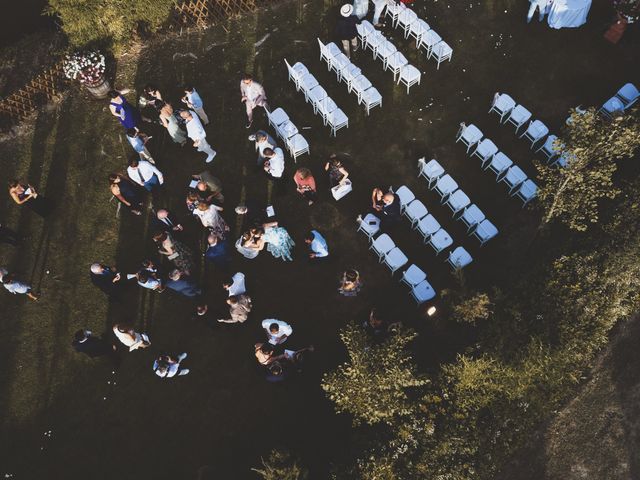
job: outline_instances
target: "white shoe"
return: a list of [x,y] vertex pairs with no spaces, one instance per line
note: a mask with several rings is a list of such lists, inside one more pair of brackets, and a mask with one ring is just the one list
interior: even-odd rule
[[214,159],[217,154],[217,152],[215,152],[211,155],[209,155],[205,161],[206,163],[210,163]]
[[363,220],[362,215],[358,215],[357,219],[356,217],[356,221],[358,224],[362,223]]
[[181,376],[188,375],[190,371],[189,369],[183,369],[179,371],[178,376]]
[[249,141],[254,141],[256,140],[256,136],[252,134],[253,135],[249,135],[248,138]]
[[186,352],[185,352],[181,354],[180,354],[177,359],[178,359],[178,362],[180,362],[184,360],[188,356]]

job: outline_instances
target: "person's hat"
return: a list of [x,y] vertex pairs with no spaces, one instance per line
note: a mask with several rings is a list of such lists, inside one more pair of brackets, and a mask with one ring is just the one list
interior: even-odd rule
[[340,12],[343,17],[350,17],[353,12],[353,6],[350,4],[346,4],[342,6]]

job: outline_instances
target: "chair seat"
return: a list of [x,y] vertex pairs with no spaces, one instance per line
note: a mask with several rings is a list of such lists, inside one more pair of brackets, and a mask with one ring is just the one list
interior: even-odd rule
[[530,179],[528,179],[522,183],[516,193],[516,195],[524,201],[527,202],[534,198],[537,194],[537,185]]
[[371,82],[368,80],[366,76],[362,75],[361,75],[357,77],[352,81],[352,88],[353,88],[358,91],[363,92],[365,91],[372,86]]
[[438,58],[446,59],[452,54],[453,50],[445,41],[442,40],[434,46],[432,51],[432,55]]
[[439,223],[431,213],[419,220],[417,228],[420,233],[426,238],[430,237],[432,235],[442,228]]
[[403,185],[396,190],[395,194],[399,196],[401,208],[404,208],[411,202],[415,199],[415,196],[411,190],[407,186]]
[[387,67],[399,71],[403,67],[408,64],[408,61],[404,55],[400,52],[396,51],[387,59]]
[[297,62],[291,67],[292,73],[296,81],[304,75],[308,73],[310,73],[309,72],[306,66],[300,62]]
[[395,244],[388,234],[384,233],[373,240],[370,248],[377,252],[379,256],[385,255],[386,254],[395,247]]
[[326,97],[318,102],[317,105],[319,111],[323,116],[327,116],[338,108],[334,100],[330,97]]
[[319,102],[326,98],[327,98],[327,92],[322,86],[318,85],[317,86],[311,89],[308,94],[309,99],[314,102]]
[[403,272],[402,281],[407,284],[411,286],[416,286],[427,278],[427,274],[414,264],[413,264],[408,267],[408,269]]
[[502,152],[498,152],[498,153],[494,155],[490,163],[488,168],[498,175],[502,174],[506,170],[513,165],[513,161]]
[[397,52],[397,49],[391,42],[387,41],[380,44],[376,49],[376,56],[381,59],[386,61],[390,56]]
[[515,107],[516,103],[509,95],[505,94],[500,94],[496,97],[495,102],[493,107],[497,110],[501,112],[506,112],[511,110]]
[[436,182],[435,189],[440,195],[442,198],[452,193],[458,189],[458,183],[448,174],[446,174]]
[[400,78],[407,83],[413,83],[421,78],[421,74],[420,70],[413,66],[414,65],[406,64],[400,69]]
[[341,78],[343,79],[348,83],[352,82],[356,78],[362,74],[361,69],[354,64],[350,64],[344,68],[340,72]]
[[424,175],[429,179],[438,178],[445,173],[444,169],[435,158],[426,163],[422,159],[422,167],[420,173]]
[[526,135],[535,140],[539,139],[543,137],[549,133],[548,127],[542,122],[538,120],[534,120],[529,126],[526,131]]
[[371,87],[367,89],[362,93],[362,98],[365,103],[373,104],[374,103],[379,103],[382,99],[382,97],[378,90],[373,87]]
[[463,268],[468,265],[472,262],[472,257],[463,247],[459,246],[453,251],[450,254],[448,261],[453,268]]
[[618,91],[616,95],[620,98],[625,105],[625,109],[632,105],[640,96],[640,91],[636,88],[634,84],[630,83],[627,83]]
[[476,225],[486,218],[484,213],[474,203],[465,209],[460,218],[467,227],[471,227]]
[[521,125],[531,118],[532,114],[526,108],[521,105],[517,105],[511,112],[510,117],[509,115],[509,120],[517,125]]
[[483,243],[484,243],[497,235],[498,230],[489,220],[485,219],[480,223],[474,231],[473,234],[475,236]]
[[277,108],[268,114],[269,121],[275,126],[281,125],[284,122],[289,120],[289,118],[285,111],[281,108]]
[[327,122],[332,125],[336,126],[341,125],[348,122],[348,116],[339,108],[334,109],[327,117]]
[[300,88],[305,91],[309,91],[320,84],[318,82],[317,80],[311,73],[307,73],[302,76],[299,81]]
[[426,279],[419,284],[412,288],[412,293],[414,297],[418,303],[422,303],[430,300],[436,296],[436,292]]
[[347,68],[351,65],[351,61],[349,59],[344,53],[340,52],[339,54],[334,57],[331,61],[331,68],[337,72]]
[[489,158],[498,152],[498,147],[489,139],[485,138],[477,145],[476,149],[473,154],[478,156],[484,160]]
[[286,139],[292,137],[298,133],[298,129],[290,120],[286,120],[286,121],[279,125],[278,125],[277,129],[281,137]]
[[512,166],[506,173],[502,181],[508,184],[512,188],[517,186],[523,182],[527,179],[527,175],[517,166]]
[[449,246],[452,245],[453,241],[450,235],[442,228],[436,232],[430,237],[429,242],[438,252]]
[[302,135],[298,133],[287,139],[287,144],[292,154],[303,151],[307,150],[308,152],[309,145],[306,139]]
[[401,267],[407,263],[408,263],[408,258],[397,246],[387,253],[384,259],[385,264],[386,264],[394,271]]
[[440,35],[436,32],[433,30],[429,30],[423,35],[421,39],[421,43],[425,45],[429,49],[433,48],[433,46],[440,42],[442,39]]
[[425,205],[419,200],[414,200],[406,206],[404,213],[413,223],[417,222],[429,213]]
[[370,237],[375,234],[380,230],[380,224],[381,222],[379,218],[372,214],[367,214],[363,219],[359,226],[359,230],[362,230]]
[[330,57],[332,59],[336,56],[344,52],[334,43],[333,42],[326,45],[325,46],[325,50],[326,52]]
[[609,113],[613,113],[618,111],[622,111],[624,110],[624,106],[621,100],[617,97],[613,97],[603,104],[602,109]]
[[471,124],[464,127],[461,136],[465,143],[473,145],[481,140],[483,136],[483,134],[475,125]]
[[470,204],[470,199],[462,190],[458,189],[449,196],[446,203],[455,213],[463,209]]

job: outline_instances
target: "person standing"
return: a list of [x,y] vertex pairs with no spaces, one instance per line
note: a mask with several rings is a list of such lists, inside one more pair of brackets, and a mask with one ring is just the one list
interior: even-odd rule
[[284,261],[292,261],[291,252],[292,249],[295,245],[295,243],[285,228],[278,226],[277,222],[272,222],[265,225],[264,235],[262,237],[268,251],[276,258],[280,258]]
[[143,137],[140,133],[140,131],[134,128],[129,128],[131,129],[127,129],[126,134],[127,139],[130,144],[135,152],[139,155],[141,160],[146,160],[153,164],[156,164],[152,157],[146,146],[147,141],[152,137],[145,136]]
[[130,160],[127,172],[129,177],[132,181],[145,188],[147,191],[152,192],[157,187],[163,184],[164,180],[163,175],[154,165],[145,160],[139,160],[134,158]]
[[338,20],[336,29],[339,40],[341,40],[344,52],[348,58],[351,58],[351,49],[354,53],[358,49],[357,38],[357,30],[356,25],[360,23],[360,20],[353,13],[353,6],[349,4],[344,4],[340,10],[340,17]]
[[191,298],[199,296],[201,294],[201,290],[193,280],[187,275],[182,274],[180,270],[176,269],[169,273],[169,277],[165,283],[166,287],[180,294]]
[[44,218],[50,214],[53,207],[43,196],[39,194],[33,186],[29,184],[25,185],[16,180],[9,183],[9,193],[12,199],[19,205],[25,205],[30,209],[40,216]]
[[137,333],[130,325],[118,323],[114,325],[112,329],[117,339],[128,348],[130,352],[140,348],[140,349],[144,349],[150,346],[151,344],[149,337],[144,333]]
[[71,344],[72,346],[77,352],[82,353],[92,358],[100,356],[111,355],[116,349],[115,345],[114,345],[102,338],[94,336],[90,330],[80,329],[74,333],[74,339]]
[[175,358],[169,355],[160,355],[154,362],[153,369],[157,376],[164,378],[170,378],[176,376],[182,376],[187,375],[190,371],[189,369],[181,368],[180,363],[187,357],[187,353],[183,353]]
[[120,174],[116,173],[111,173],[109,177],[110,190],[113,196],[123,205],[129,209],[132,214],[139,216],[142,212],[143,203],[137,187],[132,181]]
[[245,275],[241,272],[236,272],[233,276],[225,281],[222,285],[225,290],[227,290],[229,297],[234,296],[238,296],[246,293],[245,279]]
[[135,278],[139,286],[150,290],[154,290],[161,294],[165,289],[165,285],[164,287],[162,280],[158,276],[157,270],[155,271],[145,267],[144,267],[136,273],[127,275],[127,279],[131,279]]
[[400,221],[401,217],[400,199],[396,193],[385,193],[382,199],[383,205],[379,215],[381,222],[381,230],[386,231],[395,226]]
[[248,122],[245,128],[250,128],[253,120],[253,109],[259,106],[267,109],[268,107],[266,93],[262,85],[254,81],[252,76],[249,74],[244,74],[240,83],[241,101],[245,103],[246,111]]
[[263,154],[265,160],[263,168],[269,178],[276,181],[281,181],[285,167],[284,153],[281,148],[277,147],[275,149],[267,148],[264,149]]
[[541,23],[544,19],[544,16],[548,13],[551,6],[552,0],[530,0],[530,7],[527,16],[527,23],[530,23],[533,17],[537,8],[539,11],[539,20]]
[[249,140],[255,141],[255,148],[258,153],[257,162],[258,166],[262,166],[266,160],[264,156],[264,151],[266,148],[275,149],[277,145],[276,141],[266,132],[262,130],[258,130],[254,135],[249,136]]
[[92,283],[106,294],[110,296],[119,292],[123,284],[119,283],[121,279],[121,275],[115,267],[111,267],[100,263],[93,263],[90,268],[90,278]]
[[112,90],[108,92],[108,95],[111,99],[109,106],[111,113],[118,118],[122,126],[126,129],[133,128],[137,129],[141,120],[141,115],[137,108],[130,104],[128,102],[124,96],[131,91],[128,89],[121,90],[123,91]]
[[218,178],[213,176],[210,172],[205,170],[191,177],[198,182],[195,188],[196,192],[200,198],[204,198],[208,203],[215,199],[218,203],[222,204],[224,202],[223,187],[222,183]]
[[13,274],[9,273],[6,269],[0,267],[0,282],[6,290],[15,295],[19,294],[23,294],[33,301],[37,301],[40,296],[32,292],[32,287],[25,283],[16,279]]
[[182,102],[186,104],[189,109],[195,111],[201,121],[205,125],[209,124],[209,119],[203,108],[203,102],[200,96],[193,86],[188,85],[184,87],[185,95],[182,99]]
[[321,259],[329,257],[329,252],[326,240],[324,238],[317,230],[310,230],[305,237],[305,243],[310,247],[309,259]]
[[175,116],[175,111],[170,103],[165,103],[161,109],[159,117],[162,124],[167,130],[173,142],[178,144],[183,147],[186,143],[187,138],[184,132],[180,126]]
[[222,216],[218,213],[224,209],[214,204],[208,204],[204,202],[200,202],[193,212],[193,214],[199,218],[204,227],[209,229],[210,233],[214,234],[220,239],[225,239],[229,228]]
[[275,319],[264,319],[261,324],[267,336],[268,342],[273,345],[278,345],[284,343],[291,335],[293,331],[291,326],[287,323],[283,321]]
[[302,167],[297,170],[293,178],[296,185],[296,190],[307,202],[310,207],[314,203],[316,196],[316,183],[311,171],[307,168]]
[[220,239],[215,234],[210,234],[207,238],[207,248],[204,255],[206,260],[212,263],[219,268],[225,270],[229,267],[231,260],[228,241]]
[[182,232],[183,228],[182,224],[166,209],[159,209],[156,213],[155,217],[152,219],[152,223],[153,227],[166,232]]
[[193,146],[200,152],[207,153],[206,163],[210,163],[218,153],[209,145],[206,139],[206,132],[200,120],[193,110],[189,110],[187,111],[182,111],[180,114],[185,121],[188,136],[193,142]]
[[0,243],[6,243],[15,246],[20,246],[22,239],[18,233],[1,224],[0,225]]
[[230,312],[230,319],[218,319],[218,322],[225,323],[244,323],[247,319],[249,314],[252,309],[252,303],[250,297],[245,294],[235,296],[235,295],[228,297],[227,302]]

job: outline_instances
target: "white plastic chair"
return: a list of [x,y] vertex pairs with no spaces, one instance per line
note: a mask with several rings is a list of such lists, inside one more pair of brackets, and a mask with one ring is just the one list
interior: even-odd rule
[[362,103],[362,95],[368,88],[373,87],[371,83],[365,75],[360,75],[353,80],[351,84],[351,91],[355,92],[358,98],[358,103]]
[[524,133],[520,135],[520,138],[524,137],[531,141],[531,148],[533,149],[535,144],[544,138],[549,132],[548,127],[542,122],[538,120],[533,120],[535,121],[531,121]]
[[428,243],[434,250],[437,256],[441,251],[452,245],[453,241],[450,235],[442,228],[436,232],[429,238]]
[[356,25],[356,28],[358,33],[358,37],[361,43],[363,49],[366,48],[367,37],[372,34],[375,30],[374,26],[370,22],[366,20],[362,20],[361,23]]
[[537,196],[537,185],[530,179],[526,179],[520,186],[512,195],[517,197],[523,201],[523,208],[532,200]]
[[457,136],[456,143],[462,140],[462,143],[467,146],[467,152],[483,138],[483,134],[475,125],[471,124],[467,126],[463,123],[462,123]]
[[485,219],[474,229],[471,235],[478,239],[481,247],[488,241],[493,238],[498,234],[498,229],[487,219]]
[[444,41],[439,41],[430,51],[429,58],[434,57],[437,62],[437,68],[439,71],[439,65],[443,62],[448,60],[450,62],[452,57],[453,51],[451,47]]
[[454,218],[466,208],[471,203],[469,198],[460,188],[450,195],[445,203],[449,208],[452,212]]
[[362,74],[361,69],[353,64],[351,64],[339,71],[338,76],[338,81],[343,81],[346,83],[349,93],[351,90],[351,84],[353,80]]
[[326,117],[327,123],[331,129],[331,135],[335,137],[338,130],[345,127],[348,128],[348,117],[340,108],[336,108]]
[[334,100],[329,97],[325,97],[322,101],[318,102],[317,107],[318,112],[321,116],[323,120],[323,125],[327,125],[329,115],[338,108]]
[[418,159],[418,166],[419,170],[418,177],[423,176],[428,182],[428,188],[430,189],[434,186],[438,179],[444,175],[445,171],[443,167],[434,159],[430,160],[429,162],[425,162],[425,157]]
[[473,260],[471,255],[461,246],[459,246],[451,252],[447,260],[447,261],[453,270],[461,269],[470,264]]
[[407,8],[403,3],[388,2],[386,8],[385,16],[391,17],[392,22],[391,22],[394,26],[400,13]]
[[277,134],[285,141],[298,133],[298,129],[290,120],[286,120],[286,121],[275,127]]
[[317,39],[319,45],[320,53],[320,61],[324,60],[327,65],[327,69],[330,70],[331,66],[331,61],[335,55],[342,52],[334,43],[330,43],[326,45],[318,38]]
[[441,229],[441,225],[439,223],[432,214],[428,214],[419,221],[417,227],[418,232],[422,233],[424,243],[428,243],[429,240],[432,235]]
[[509,189],[509,193],[511,193],[518,187],[527,179],[527,175],[523,172],[521,168],[515,165],[509,168],[502,177],[498,178],[497,183],[506,183]]
[[400,206],[401,212],[405,212],[404,211],[408,204],[415,200],[415,194],[405,185],[400,186],[394,193],[399,197],[400,202]]
[[365,107],[367,115],[369,115],[371,109],[377,106],[382,106],[382,97],[378,90],[373,87],[370,87],[361,94],[361,100]]
[[559,138],[554,134],[548,136],[544,143],[541,146],[535,150],[535,153],[542,152],[545,156],[548,163],[554,158],[560,154],[560,153],[555,145],[556,141]]
[[439,43],[442,39],[439,34],[432,29],[423,34],[420,39],[419,47],[424,47],[426,50],[427,58],[429,58],[433,49],[435,45]]
[[419,18],[411,24],[408,32],[410,37],[415,38],[416,42],[416,48],[419,48],[419,45],[421,37],[432,28],[423,20]]
[[416,224],[424,217],[429,213],[425,205],[421,201],[416,199],[409,203],[404,210],[403,214],[410,220],[412,228],[415,228]]
[[295,163],[297,163],[297,157],[302,155],[306,153],[310,154],[309,144],[305,138],[300,134],[298,133],[285,140],[285,142],[290,153],[293,158]]
[[486,218],[485,214],[479,209],[476,204],[472,204],[465,209],[458,219],[462,221],[467,228],[467,232],[471,231],[472,229]]
[[432,299],[436,296],[436,292],[426,279],[419,284],[411,288],[410,294],[415,300],[419,305],[427,301]]
[[392,275],[400,268],[408,263],[408,257],[397,247],[395,247],[385,255],[383,259],[383,263],[387,265],[390,269]]
[[372,51],[373,58],[375,59],[376,53],[377,48],[388,40],[386,38],[380,31],[376,30],[367,37],[367,42],[366,47]]
[[488,138],[484,138],[481,142],[478,143],[475,149],[471,155],[471,157],[476,156],[481,159],[481,167],[484,167],[498,151],[498,147]]
[[326,90],[322,86],[318,85],[311,89],[308,93],[308,100],[312,105],[314,110],[314,114],[317,114],[318,109],[317,104],[328,96]]
[[441,203],[444,203],[450,194],[451,194],[458,189],[458,183],[448,174],[446,174],[439,178],[435,184],[434,190],[440,195],[441,199]]
[[287,67],[288,71],[289,80],[293,80],[297,90],[299,90],[299,79],[304,75],[309,73],[305,65],[300,62],[296,62],[292,67],[285,58],[284,61]]
[[370,241],[373,236],[379,232],[381,223],[379,218],[372,214],[367,214],[360,223],[358,227],[357,232],[363,231]]
[[397,51],[388,57],[385,64],[385,68],[392,71],[394,76],[394,83],[397,77],[400,73],[403,67],[408,66],[408,61],[404,55],[400,52]]
[[279,107],[271,112],[267,111],[267,116],[269,124],[277,130],[277,127],[287,121],[289,121],[289,118],[285,111]]
[[407,38],[412,23],[417,22],[418,18],[417,14],[411,9],[408,8],[400,12],[396,20],[395,25],[396,29],[399,25],[402,29],[405,38]]
[[375,50],[374,57],[380,59],[383,63],[383,69],[387,68],[386,67],[387,61],[390,56],[397,52],[397,48],[389,41],[385,40],[385,42],[381,43]]
[[310,91],[314,88],[319,85],[317,80],[311,73],[307,73],[301,77],[299,82],[300,90],[304,93],[306,102],[308,102],[308,96]]
[[330,69],[334,71],[336,75],[339,82],[341,77],[343,70],[348,68],[352,64],[349,58],[341,51],[340,53],[334,56],[332,60],[330,65]]
[[378,256],[379,262],[381,262],[384,255],[385,255],[394,248],[395,248],[395,244],[388,234],[383,233],[371,242],[370,249],[373,250]]
[[489,170],[493,172],[497,176],[495,177],[500,177],[505,171],[513,165],[513,161],[502,152],[497,152],[492,158],[485,170]]
[[567,166],[567,163],[572,159],[570,158],[575,158],[575,157],[567,152],[564,152],[558,156],[554,161],[550,163],[552,167],[553,166],[557,166],[563,168]]
[[623,112],[625,108],[621,100],[616,95],[605,102],[598,112],[604,115],[609,118],[618,112]]
[[512,109],[504,124],[509,123],[513,124],[516,128],[516,134],[521,126],[525,124],[528,120],[529,121],[532,115],[526,108],[521,105],[518,105]]
[[622,102],[624,105],[624,110],[625,110],[632,106],[640,97],[640,91],[631,83],[626,83],[623,87],[619,89],[616,95]]
[[408,64],[403,66],[400,70],[398,78],[398,84],[402,83],[407,86],[407,94],[409,94],[409,90],[412,85],[417,84],[419,85],[421,81],[421,71],[412,65]]
[[414,287],[423,281],[427,279],[427,274],[414,264],[411,264],[403,273],[400,281],[410,287]]
[[502,123],[504,119],[513,109],[516,105],[516,103],[509,95],[502,93],[496,92],[493,99],[492,105],[488,113],[495,112],[500,116],[500,122]]

